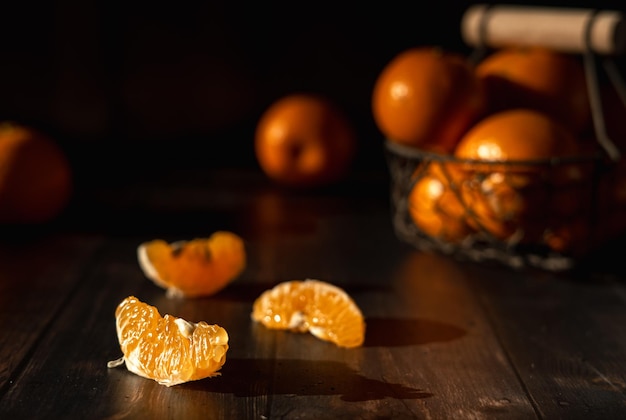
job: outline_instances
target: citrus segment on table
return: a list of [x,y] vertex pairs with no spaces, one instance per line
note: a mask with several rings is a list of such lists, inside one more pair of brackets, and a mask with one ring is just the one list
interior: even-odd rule
[[342,289],[329,283],[319,280],[308,279],[303,281],[297,280],[283,282],[264,292],[255,300],[251,316],[253,320],[260,323],[269,329],[288,330],[296,332],[308,332],[320,339],[331,342],[341,347],[351,348],[360,346],[364,343],[365,331],[365,322],[360,309],[349,295]]
[[231,232],[225,231],[217,231],[209,237],[171,243],[158,239],[142,243],[138,246],[137,253],[140,266],[146,276],[159,286],[167,290],[167,296],[195,297],[212,295],[218,292],[239,276],[246,266],[246,254],[244,242],[241,237]]
[[108,363],[108,367],[115,367],[125,363],[128,370],[140,376],[154,380],[163,385],[170,386],[219,375],[218,370],[225,364],[229,338],[225,329],[217,325],[210,325],[203,321],[196,323],[169,315],[161,316],[156,308],[141,301],[130,295],[118,305],[115,312],[117,336],[123,354],[122,358]]

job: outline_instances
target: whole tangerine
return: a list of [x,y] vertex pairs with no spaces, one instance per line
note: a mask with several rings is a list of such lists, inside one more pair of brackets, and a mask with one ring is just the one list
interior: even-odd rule
[[553,251],[578,257],[582,256],[594,248],[598,245],[599,232],[591,228],[589,218],[583,217],[559,222],[552,226],[544,232],[544,241]]
[[356,136],[353,126],[345,113],[328,98],[310,93],[289,94],[272,103],[264,112],[258,122],[255,134],[255,154],[259,165],[267,176],[278,183],[293,187],[317,187],[331,184],[339,181],[347,174],[356,153]]
[[587,130],[591,122],[591,111],[584,69],[580,60],[575,56],[540,47],[511,47],[497,50],[476,65],[475,72],[484,84],[490,113],[516,108],[529,108],[548,113],[576,132]]
[[599,225],[597,229],[602,242],[618,237],[626,233],[626,164],[622,159],[611,166],[607,166],[601,173],[597,182],[597,192],[593,203],[594,215],[596,216],[595,223]]
[[550,158],[574,158],[580,149],[573,134],[554,118],[538,111],[527,109],[516,109],[496,113],[482,120],[469,130],[460,142],[455,152],[456,158],[472,160],[463,165],[464,179],[461,186],[462,195],[472,212],[476,226],[500,240],[515,238],[525,242],[539,239],[551,215],[562,215],[572,211],[583,195],[577,195],[579,190],[573,187],[584,181],[588,175],[586,166],[574,164],[550,165]]
[[466,159],[477,159],[494,162],[516,161],[520,162],[561,157],[571,157],[576,156],[579,150],[576,138],[573,133],[549,115],[532,109],[525,109],[521,108],[499,112],[486,117],[470,129],[462,138],[455,151],[455,156]]
[[446,243],[459,243],[475,230],[467,222],[466,210],[452,186],[455,181],[455,172],[452,166],[437,162],[431,162],[426,170],[418,169],[415,183],[409,194],[408,201],[408,208],[410,217],[421,232],[430,237]]
[[50,137],[30,126],[11,122],[0,123],[0,224],[35,224],[48,222],[57,217],[67,207],[73,191],[72,174],[70,164],[63,150]]
[[[618,237],[626,233],[626,160],[624,156],[626,150],[626,105],[612,85],[606,84],[601,86],[602,113],[604,120],[607,136],[621,154],[620,159],[602,167],[598,177],[596,198],[593,202],[596,218],[595,222],[598,226],[594,229],[599,232],[600,242],[604,242]],[[597,138],[593,132],[591,143],[597,146],[599,143]]]
[[372,99],[372,112],[377,127],[388,140],[431,151],[442,153],[451,153],[462,135],[483,113],[485,103],[483,90],[480,83],[467,59],[459,54],[434,47],[414,47],[399,53],[384,67],[375,82]]

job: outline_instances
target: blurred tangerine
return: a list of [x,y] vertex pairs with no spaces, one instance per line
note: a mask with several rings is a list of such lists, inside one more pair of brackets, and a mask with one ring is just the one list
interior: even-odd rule
[[72,170],[65,153],[53,139],[30,126],[11,122],[2,122],[0,126],[0,223],[9,224],[33,224],[49,222],[61,214],[69,204],[73,190]]
[[421,173],[420,168],[416,173],[416,181],[409,194],[408,202],[409,214],[415,224],[424,234],[448,243],[459,243],[474,231],[468,223],[466,210],[459,197],[451,185],[454,181],[451,165],[443,168],[444,163],[430,162],[428,168]]
[[531,108],[547,113],[574,131],[581,132],[589,127],[591,120],[591,112],[584,70],[581,61],[575,56],[540,47],[511,47],[497,50],[476,65],[476,73],[484,83],[490,113],[516,108]]
[[308,93],[286,95],[270,105],[259,119],[255,133],[255,153],[258,163],[265,174],[275,182],[293,187],[317,187],[331,184],[340,180],[347,174],[356,153],[357,144],[355,131],[346,114],[328,98]]
[[[598,191],[595,202],[597,227],[602,241],[613,239],[626,232],[626,163],[624,154],[626,153],[626,106],[613,86],[608,84],[601,86],[601,95],[603,116],[607,135],[611,142],[615,145],[622,155],[618,161],[608,163],[599,174]],[[597,139],[594,132],[591,139],[598,145]]]
[[468,131],[459,144],[455,152],[455,157],[473,160],[463,165],[465,176],[461,190],[463,196],[475,217],[476,226],[485,230],[498,239],[516,238],[525,241],[536,240],[546,219],[546,211],[568,212],[581,198],[576,191],[572,196],[571,190],[561,188],[582,181],[587,175],[588,168],[577,165],[551,165],[545,161],[554,158],[575,158],[579,153],[580,149],[573,134],[555,119],[543,113],[529,109],[515,109],[492,114],[478,123]]
[[551,226],[544,233],[543,241],[554,251],[567,254],[574,256],[582,256],[597,245],[598,234],[590,223],[590,217],[578,217],[573,219],[558,222]]
[[383,68],[374,85],[372,100],[372,110],[375,122],[380,130],[388,140],[431,151],[442,153],[451,153],[464,132],[482,115],[485,103],[482,87],[469,62],[461,55],[435,47],[414,47],[399,53]]

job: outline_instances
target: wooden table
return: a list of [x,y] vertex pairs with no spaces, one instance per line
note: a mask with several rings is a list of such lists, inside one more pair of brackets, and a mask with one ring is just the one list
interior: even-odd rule
[[[626,417],[626,291],[624,270],[586,270],[565,275],[539,271],[522,271],[458,261],[443,256],[417,251],[395,237],[389,212],[387,177],[366,172],[338,187],[323,191],[296,193],[273,186],[256,171],[227,170],[200,174],[181,172],[164,182],[138,181],[122,189],[102,189],[77,205],[62,222],[40,233],[4,232],[0,248],[0,418],[44,419],[165,418],[177,419],[212,418],[245,419],[286,418],[578,419]],[[168,388],[130,373],[123,367],[107,369],[107,362],[121,355],[115,332],[114,309],[129,294],[158,307],[160,312],[221,325],[230,333],[230,350],[220,376]],[[192,300],[170,299],[141,273],[136,257],[137,244],[155,238],[178,240],[207,235],[220,228],[235,231],[245,238],[249,262],[243,275],[216,296]],[[342,349],[309,335],[269,330],[250,321],[251,303],[264,290],[283,280],[318,278],[342,286],[361,307],[367,322],[366,340],[362,348]]]

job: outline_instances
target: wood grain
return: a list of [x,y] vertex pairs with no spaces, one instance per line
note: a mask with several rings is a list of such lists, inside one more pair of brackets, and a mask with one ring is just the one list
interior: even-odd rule
[[[6,418],[349,418],[473,418],[477,419],[614,418],[626,411],[626,369],[622,359],[625,352],[626,292],[621,275],[554,276],[543,272],[524,272],[457,261],[444,256],[417,251],[395,238],[383,186],[369,191],[367,182],[357,189],[296,194],[257,185],[239,196],[224,183],[200,199],[209,203],[203,212],[190,212],[184,223],[156,223],[158,214],[136,229],[106,231],[98,235],[76,232],[0,248],[1,366],[0,417]],[[123,366],[109,370],[105,364],[121,355],[115,331],[114,311],[119,301],[132,294],[160,310],[186,319],[219,324],[228,331],[230,348],[220,376],[168,388],[133,374]],[[142,274],[135,255],[140,242],[164,235],[169,239],[188,239],[196,225],[199,233],[215,227],[230,227],[245,238],[249,265],[240,277],[215,296],[193,299],[171,299]],[[363,347],[345,350],[308,334],[269,330],[249,319],[254,299],[278,282],[309,278],[325,280],[344,288],[362,309],[368,326]],[[189,186],[183,190],[170,189],[185,203],[200,190]],[[149,209],[137,205],[135,215]],[[190,206],[176,210],[182,216]]]
[[3,393],[13,382],[20,373],[21,364],[26,361],[31,351],[38,345],[37,341],[44,335],[63,305],[70,297],[81,277],[92,255],[96,250],[101,240],[98,236],[60,236],[40,237],[22,242],[13,237],[8,239],[4,238],[0,245],[0,314],[0,389]]
[[501,272],[500,278],[478,266],[472,277],[481,300],[493,319],[496,332],[538,411],[546,418],[574,418],[582,413],[589,418],[619,418],[626,410],[626,378],[624,370],[625,337],[623,326],[626,321],[624,285],[606,278],[602,279],[587,277],[575,279],[543,273],[526,274]]

